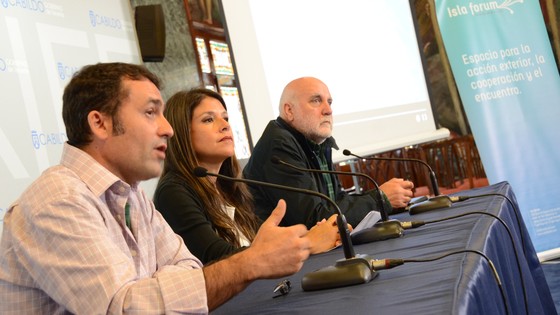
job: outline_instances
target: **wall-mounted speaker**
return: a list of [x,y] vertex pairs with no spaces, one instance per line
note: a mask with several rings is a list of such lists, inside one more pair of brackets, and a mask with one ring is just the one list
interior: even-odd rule
[[135,9],[135,25],[143,62],[159,62],[163,61],[165,54],[165,25],[162,5],[147,5],[143,6],[137,6]]

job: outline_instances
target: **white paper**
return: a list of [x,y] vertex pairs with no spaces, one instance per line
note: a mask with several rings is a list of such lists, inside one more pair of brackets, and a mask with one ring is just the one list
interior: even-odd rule
[[360,222],[356,227],[355,226],[350,234],[351,235],[357,232],[371,227],[381,219],[381,214],[377,211],[370,211]]

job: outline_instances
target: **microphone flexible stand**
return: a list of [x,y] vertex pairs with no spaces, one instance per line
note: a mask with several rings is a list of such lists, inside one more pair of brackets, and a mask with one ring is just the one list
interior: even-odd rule
[[439,196],[440,194],[439,188],[435,174],[432,168],[426,162],[419,159],[407,158],[400,158],[378,157],[364,157],[354,154],[349,150],[345,149],[342,153],[346,156],[350,156],[350,155],[363,160],[385,160],[390,161],[415,162],[423,164],[428,170],[431,183],[432,189],[434,193],[434,196]]
[[351,237],[353,244],[360,244],[400,237],[403,235],[404,231],[403,225],[400,221],[388,218],[388,212],[383,201],[382,193],[376,181],[366,174],[360,173],[345,172],[339,171],[321,170],[301,168],[284,161],[275,156],[273,156],[271,160],[274,164],[281,164],[300,171],[306,172],[323,173],[344,175],[359,176],[364,177],[371,181],[376,188],[378,207],[379,207],[382,221],[378,222],[371,227],[362,230],[353,234]]
[[337,213],[337,224],[345,256],[345,259],[337,260],[334,266],[325,267],[307,274],[302,278],[302,288],[306,291],[310,291],[367,283],[377,276],[377,272],[372,267],[370,263],[372,259],[369,255],[356,255],[351,241],[347,223],[345,217],[337,204],[325,195],[314,191],[241,178],[235,178],[219,174],[208,172],[204,167],[196,167],[193,171],[194,175],[198,177],[212,176],[226,180],[241,182],[252,185],[263,186],[295,192],[313,195],[327,200]]

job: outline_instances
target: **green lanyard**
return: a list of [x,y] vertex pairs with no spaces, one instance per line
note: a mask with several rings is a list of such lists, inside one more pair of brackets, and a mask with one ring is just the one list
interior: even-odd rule
[[[310,141],[309,142],[310,144],[316,156],[317,156],[320,167],[321,170],[326,171],[330,171],[329,166],[326,158],[324,153],[325,151],[325,142],[321,145],[316,144]],[[333,182],[330,174],[324,172],[322,175],[327,187],[329,196],[333,200],[337,199],[335,194]]]
[[130,206],[128,202],[127,202],[125,206],[125,219],[126,225],[131,231],[131,223],[130,210]]

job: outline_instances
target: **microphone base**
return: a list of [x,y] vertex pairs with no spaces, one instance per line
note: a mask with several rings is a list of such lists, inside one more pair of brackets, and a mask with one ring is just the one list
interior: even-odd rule
[[386,221],[378,222],[371,227],[352,234],[351,235],[352,244],[356,245],[361,244],[384,240],[393,238],[397,238],[402,236],[404,232],[401,222],[394,220],[390,220]]
[[327,289],[347,286],[361,284],[369,282],[377,276],[377,272],[371,267],[370,261],[372,261],[371,257],[364,255],[358,255],[352,258],[339,260],[336,262],[334,266],[325,267],[306,274],[302,279],[302,289],[305,291],[311,291]]
[[430,198],[426,201],[421,202],[413,205],[409,207],[409,213],[412,215],[438,209],[451,207],[452,201],[449,196],[443,195]]
[[408,211],[408,208],[406,207],[402,207],[404,208],[393,208],[393,209],[390,214],[391,215],[393,215],[403,213]]

